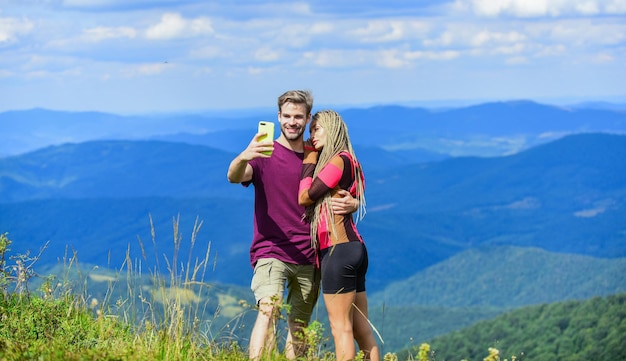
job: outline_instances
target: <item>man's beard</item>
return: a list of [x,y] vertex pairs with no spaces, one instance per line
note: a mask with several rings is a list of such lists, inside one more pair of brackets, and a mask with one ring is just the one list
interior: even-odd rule
[[[304,127],[299,128],[297,133],[288,133],[285,131],[285,127],[282,127],[281,130],[282,133],[285,138],[290,141],[297,140],[300,138],[302,138],[304,131]],[[292,129],[294,128],[289,128]]]

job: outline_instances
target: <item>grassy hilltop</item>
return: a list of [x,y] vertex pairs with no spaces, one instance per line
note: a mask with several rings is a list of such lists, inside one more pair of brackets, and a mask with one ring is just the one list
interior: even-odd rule
[[[60,360],[247,360],[245,340],[240,338],[241,331],[253,323],[254,313],[243,290],[204,282],[203,277],[211,266],[208,249],[204,259],[179,258],[178,254],[163,262],[170,277],[159,276],[160,272],[143,272],[140,264],[129,261],[117,272],[81,267],[74,258],[68,259],[63,267],[53,271],[59,276],[37,276],[31,268],[37,257],[9,254],[11,242],[4,233],[0,238],[0,359],[9,361],[31,359]],[[533,360],[624,359],[624,336],[626,332],[626,293],[611,296],[523,307],[506,312],[495,318],[483,320],[469,327],[430,339],[414,340],[414,346],[395,352],[386,352],[384,360],[500,360],[499,352],[516,358]],[[305,334],[310,348],[306,360],[332,361],[331,342],[320,321],[314,321]],[[410,322],[420,323],[420,318],[407,320],[419,307],[405,306],[405,314],[389,321],[386,327],[393,329],[395,324]],[[262,360],[285,360],[283,353],[275,352]],[[462,313],[457,310],[456,318],[463,318]]]

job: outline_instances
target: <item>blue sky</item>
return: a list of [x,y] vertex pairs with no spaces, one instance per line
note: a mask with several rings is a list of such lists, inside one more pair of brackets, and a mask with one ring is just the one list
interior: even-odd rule
[[0,0],[0,111],[38,107],[62,110],[92,110],[119,113],[141,113],[274,107],[277,95],[290,88],[311,89],[319,106],[367,106],[377,104],[415,104],[527,99],[547,102],[597,100],[626,102],[626,0],[416,0],[278,1],[113,0]]

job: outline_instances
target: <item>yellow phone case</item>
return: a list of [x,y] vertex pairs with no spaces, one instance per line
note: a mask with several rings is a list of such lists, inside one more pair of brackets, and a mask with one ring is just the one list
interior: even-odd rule
[[[273,122],[264,121],[260,121],[258,125],[258,133],[263,133],[267,134],[261,137],[260,137],[259,141],[274,140],[274,130],[275,126]],[[266,152],[261,152],[264,154],[270,155],[273,153],[270,151]]]

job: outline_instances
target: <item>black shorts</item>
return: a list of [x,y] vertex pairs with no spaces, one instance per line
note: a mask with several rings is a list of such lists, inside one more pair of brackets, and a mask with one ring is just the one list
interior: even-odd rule
[[329,248],[320,251],[322,282],[322,290],[324,294],[332,294],[354,292],[365,292],[365,277],[368,267],[368,256],[366,248],[362,242],[356,241],[351,242],[341,243]]

